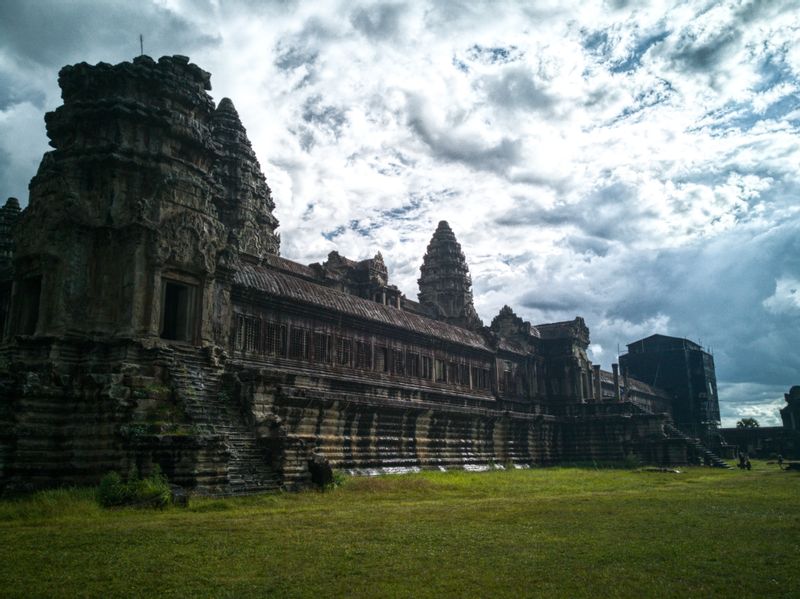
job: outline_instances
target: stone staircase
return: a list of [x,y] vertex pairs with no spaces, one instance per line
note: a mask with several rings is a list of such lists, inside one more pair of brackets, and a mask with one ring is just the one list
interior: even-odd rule
[[162,357],[167,365],[174,389],[186,413],[200,436],[221,438],[227,450],[227,484],[221,488],[208,490],[215,495],[238,495],[256,493],[279,489],[281,485],[280,477],[270,465],[270,456],[258,445],[255,430],[222,382],[224,368],[212,365],[201,349],[175,345],[162,350]]
[[[689,436],[669,422],[664,425],[664,433],[670,438],[683,440],[697,451],[697,453],[705,459],[704,461],[714,467],[733,470],[733,467],[706,447],[697,439]],[[654,413],[637,404],[631,403],[628,404],[637,412],[643,414],[652,414]]]
[[709,464],[714,467],[733,470],[733,467],[700,443],[698,439],[690,437],[672,424],[668,423],[664,425],[664,430],[667,435],[672,438],[678,438],[684,440],[686,443],[695,448],[698,454],[704,458],[704,462]]

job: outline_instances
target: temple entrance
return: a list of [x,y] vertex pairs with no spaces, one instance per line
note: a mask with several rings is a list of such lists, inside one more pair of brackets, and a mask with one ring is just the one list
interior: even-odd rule
[[38,324],[41,290],[41,277],[32,277],[21,281],[18,297],[18,301],[20,305],[19,318],[19,333],[25,335],[34,335]]
[[164,280],[162,290],[162,316],[160,337],[169,340],[190,342],[194,341],[195,286],[185,284],[174,281]]

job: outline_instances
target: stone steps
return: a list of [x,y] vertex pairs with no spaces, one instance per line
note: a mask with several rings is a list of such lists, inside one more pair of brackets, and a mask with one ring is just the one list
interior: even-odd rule
[[210,365],[198,349],[173,347],[171,354],[166,360],[173,385],[187,415],[201,435],[211,435],[220,439],[226,448],[227,459],[224,465],[227,476],[225,483],[215,489],[215,494],[228,495],[238,495],[278,489],[282,483],[278,475],[269,465],[268,456],[258,446],[255,431],[245,423],[239,407],[219,399],[222,388],[222,369]]
[[696,439],[692,438],[685,434],[672,424],[666,424],[664,428],[668,435],[673,438],[677,438],[685,440],[688,444],[692,446],[714,467],[733,470],[734,468],[704,446]]

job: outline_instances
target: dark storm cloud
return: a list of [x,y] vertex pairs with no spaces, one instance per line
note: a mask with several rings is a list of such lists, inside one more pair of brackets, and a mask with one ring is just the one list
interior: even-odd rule
[[552,207],[544,208],[526,203],[523,199],[507,213],[496,217],[495,223],[504,226],[538,226],[549,227],[570,226],[578,228],[584,237],[605,242],[635,238],[644,221],[656,218],[656,214],[639,201],[638,190],[623,182],[608,182],[589,193],[577,203],[558,203]]
[[17,182],[13,172],[10,172],[10,167],[12,164],[12,158],[11,153],[0,147],[0,190],[0,205],[4,204],[7,195],[19,196],[21,191],[25,189],[15,183]]
[[637,291],[607,309],[607,316],[639,323],[659,313],[669,316],[673,334],[698,339],[717,349],[717,368],[719,378],[732,382],[747,381],[766,383],[782,380],[789,381],[800,369],[800,355],[792,349],[793,341],[782,332],[789,330],[800,330],[800,309],[770,312],[763,304],[776,290],[776,281],[790,273],[800,273],[800,225],[793,222],[754,236],[751,232],[734,230],[703,246],[691,246],[631,256],[625,263],[626,275],[637,282]]
[[[579,281],[545,273],[531,277],[534,290],[523,293],[513,303],[529,311],[532,320],[569,318],[572,313],[584,314],[592,329],[592,340],[610,351],[618,343],[624,345],[642,336],[659,333],[691,338],[714,352],[718,379],[725,392],[723,399],[731,402],[725,417],[731,417],[755,404],[765,404],[759,413],[767,416],[774,407],[768,400],[795,382],[800,363],[795,337],[785,332],[800,330],[800,302],[784,302],[782,309],[768,309],[768,298],[776,293],[776,279],[800,274],[800,225],[794,222],[778,226],[765,233],[743,230],[732,230],[706,245],[695,245],[666,250],[618,253],[617,249],[591,265]],[[580,258],[568,254],[550,266],[563,272],[567,264]]]
[[709,40],[701,39],[692,32],[684,31],[679,37],[671,54],[672,62],[678,70],[685,70],[706,73],[714,71],[720,63],[737,50],[742,38],[741,32],[734,28],[727,28]]
[[518,61],[524,57],[524,53],[520,49],[513,45],[507,46],[492,46],[488,47],[476,44],[468,49],[466,55],[469,60],[486,64],[505,64]]
[[16,60],[57,67],[78,60],[103,60],[110,61],[129,59],[139,53],[139,33],[144,35],[146,53],[156,56],[163,54],[188,53],[195,48],[217,43],[219,39],[197,29],[188,21],[171,11],[154,5],[126,2],[109,2],[100,4],[86,0],[66,2],[38,0],[31,2],[0,2],[0,50]]
[[602,30],[596,30],[592,31],[584,30],[581,33],[582,38],[581,43],[584,48],[590,52],[602,55],[606,54],[609,41],[608,31]]
[[426,26],[430,29],[434,30],[438,29],[449,30],[471,25],[488,13],[492,12],[494,0],[449,0],[445,2],[433,2],[426,8],[425,15]]
[[581,224],[580,229],[586,234],[593,237],[609,240],[617,239],[621,240],[634,238],[641,229],[641,224],[645,221],[657,218],[656,214],[639,199],[639,190],[625,183],[619,182],[613,182],[603,186],[587,195],[586,205],[579,213],[574,215],[573,220]]
[[718,389],[721,400],[720,410],[723,421],[723,426],[734,426],[735,422],[744,417],[755,417],[762,426],[782,426],[779,410],[785,406],[783,396],[787,389],[786,385],[776,385],[753,383],[732,383],[722,382],[718,381]]
[[518,300],[521,306],[525,308],[548,313],[559,312],[565,312],[569,313],[573,311],[585,309],[585,306],[575,301],[574,294],[560,294],[554,295],[548,294],[549,297],[544,298],[541,291],[534,291],[522,295]]
[[530,71],[524,67],[510,67],[496,75],[484,77],[481,81],[481,85],[490,101],[501,108],[509,109],[525,109],[539,111],[547,113],[552,113],[557,101],[555,97],[548,92],[545,84],[535,81]]
[[394,37],[399,33],[403,14],[407,9],[403,4],[393,3],[389,4],[378,4],[357,9],[352,14],[350,21],[354,28],[369,38],[375,40],[380,40]]
[[610,34],[611,30],[602,29],[596,30],[581,30],[581,45],[589,52],[608,65],[609,71],[613,73],[621,73],[633,71],[640,67],[645,56],[649,50],[663,41],[669,36],[670,31],[663,28],[663,26],[645,31],[636,30],[636,36],[635,41],[624,59],[614,58],[614,53],[617,48],[618,40]]
[[279,70],[289,72],[299,69],[305,69],[305,76],[294,85],[294,91],[311,86],[318,81],[318,73],[322,57],[329,46],[341,40],[340,33],[334,30],[331,23],[315,16],[304,20],[299,30],[279,36],[273,50],[274,57],[273,62]]
[[316,144],[316,140],[313,132],[308,127],[302,126],[291,128],[291,131],[297,138],[299,144],[303,151],[310,152]]
[[304,122],[308,123],[338,139],[342,128],[348,122],[346,111],[333,106],[324,104],[322,96],[315,95],[308,98],[304,103],[302,109],[301,116]]
[[46,98],[46,94],[40,89],[30,86],[29,82],[13,74],[5,73],[0,70],[0,112],[14,104],[25,102],[29,102],[38,107],[44,107]]
[[606,239],[589,235],[575,234],[564,238],[563,242],[564,246],[569,248],[572,252],[578,254],[593,255],[601,257],[606,256],[613,245],[613,242]]
[[609,0],[608,5],[615,10],[622,10],[626,8],[635,3],[635,0]]
[[523,204],[519,204],[504,214],[497,215],[494,220],[495,224],[506,227],[553,226],[560,226],[570,224],[572,217],[580,213],[577,207],[561,204],[551,208],[542,208],[536,205],[528,206]]
[[[714,75],[719,66],[728,58],[745,47],[744,37],[746,32],[763,24],[769,27],[774,26],[774,22],[793,17],[800,8],[800,3],[796,0],[752,0],[748,2],[742,2],[730,12],[728,22],[717,26],[717,30],[708,34],[704,31],[689,27],[669,38],[676,37],[667,53],[676,70]],[[726,5],[719,3],[709,3],[695,16],[698,22],[715,8]],[[756,50],[763,50],[767,44],[761,48]]]
[[[665,329],[647,331],[688,337],[715,348],[718,378],[730,383],[749,382],[760,385],[789,384],[800,370],[800,355],[792,349],[794,342],[784,331],[800,329],[800,303],[795,299],[767,300],[778,294],[780,280],[800,274],[800,226],[795,219],[762,231],[757,225],[743,226],[748,221],[758,222],[760,212],[746,211],[736,218],[743,224],[704,242],[669,248],[636,250],[628,244],[640,245],[657,216],[644,206],[636,189],[622,182],[607,182],[575,204],[560,203],[546,209],[524,198],[495,221],[505,227],[562,228],[567,232],[556,245],[566,250],[539,277],[547,283],[518,297],[518,302],[538,317],[567,318],[571,312],[587,315],[592,322],[592,340],[606,348],[635,339],[620,336],[619,323],[627,323],[623,328],[649,327],[665,318]],[[781,173],[775,172],[777,180],[757,196],[744,198],[751,207],[765,203],[788,209],[798,192],[796,183],[780,179]],[[712,187],[731,176],[730,166],[695,173],[690,179]],[[562,279],[558,272],[585,259],[587,266],[578,268],[582,283]],[[784,298],[793,298],[791,285],[784,284]]]
[[[523,169],[519,169],[508,175],[509,182],[545,187],[552,189],[560,195],[566,192],[571,184],[568,176],[562,174],[550,172],[542,169],[527,170]],[[529,160],[534,157],[529,151],[527,154]],[[514,226],[514,222],[506,221],[512,226]]]
[[[295,10],[302,5],[302,0],[225,0],[220,7],[223,10],[229,9],[232,11],[239,11],[243,10],[248,13],[263,13],[267,10],[286,12],[290,12]],[[213,0],[202,0],[210,5]]]
[[792,12],[800,9],[800,1],[796,0],[751,0],[748,2],[743,2],[735,12],[738,21],[742,23],[752,25],[755,21],[759,21],[767,19],[780,18],[786,16],[790,16]]
[[[42,155],[47,149],[46,138],[33,136],[34,132],[43,131],[42,112],[54,108],[58,98],[57,73],[62,66],[78,62],[121,62],[139,54],[139,33],[143,34],[145,52],[157,57],[166,54],[191,54],[196,50],[218,44],[220,39],[199,29],[185,18],[167,9],[152,4],[116,1],[99,3],[86,0],[62,1],[0,1],[0,80],[0,109],[15,119],[15,124],[10,121],[1,122],[0,135],[6,136],[23,122],[27,124],[29,136],[22,140],[0,140],[0,146],[7,154],[13,149],[13,157],[4,157],[0,177],[1,193],[18,195],[23,206],[27,203],[27,185]],[[34,123],[30,108],[32,104],[39,111]]]
[[301,147],[305,152],[309,152],[317,145],[318,137],[329,137],[336,141],[340,138],[343,128],[348,122],[346,111],[324,103],[321,95],[316,94],[307,98],[300,108],[300,114],[301,124],[291,128],[292,133],[296,136]]
[[411,96],[408,99],[408,110],[407,121],[410,128],[428,147],[435,157],[452,162],[458,162],[477,170],[484,170],[503,174],[521,159],[521,141],[505,137],[495,144],[489,144],[475,135],[461,134],[456,133],[451,125],[437,126],[426,112],[422,99]]
[[306,65],[313,65],[316,61],[318,54],[317,50],[290,45],[279,45],[276,49],[277,55],[274,62],[275,65],[282,70],[291,70]]
[[654,46],[665,40],[669,35],[670,31],[658,31],[658,32],[647,35],[639,39],[626,58],[612,65],[609,70],[614,73],[628,72],[639,68],[646,53]]
[[625,119],[633,117],[640,116],[649,109],[656,107],[662,104],[667,104],[672,101],[676,93],[670,81],[662,78],[653,78],[647,88],[637,93],[631,103],[623,108],[623,110],[611,120],[609,124],[613,125]]
[[759,64],[759,73],[761,80],[754,87],[754,91],[761,92],[768,90],[786,81],[794,78],[794,75],[788,54],[791,49],[790,43],[785,43],[780,47],[765,55]]

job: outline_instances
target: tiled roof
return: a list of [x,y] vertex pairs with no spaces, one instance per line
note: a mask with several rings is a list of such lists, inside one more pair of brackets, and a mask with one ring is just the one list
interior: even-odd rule
[[412,313],[428,317],[428,310],[418,302],[407,298],[404,295],[401,299],[401,304],[403,309]]
[[[270,259],[282,272],[266,266],[247,264],[235,274],[234,284],[263,292],[270,295],[317,306],[323,309],[353,316],[427,336],[479,349],[491,351],[480,334],[465,329],[392,307],[387,306],[349,294],[288,274],[286,263],[297,264],[274,256]],[[303,267],[299,265],[301,274]]]
[[[660,388],[652,386],[633,377],[629,376],[628,381],[631,390],[637,391],[655,396],[667,398],[671,398],[671,395],[666,391]],[[601,381],[608,384],[613,385],[613,373],[608,371],[600,370]],[[624,378],[620,372],[619,379],[620,386],[624,386]]]
[[497,342],[498,349],[522,355],[526,355],[528,353],[522,344],[516,342],[510,339],[500,337]]
[[263,257],[264,262],[276,269],[295,274],[308,278],[315,278],[314,271],[310,267],[293,261],[273,254],[268,254]]

